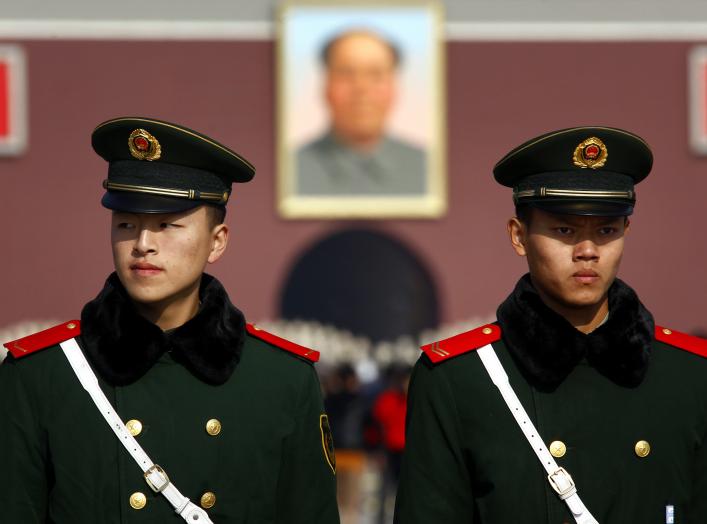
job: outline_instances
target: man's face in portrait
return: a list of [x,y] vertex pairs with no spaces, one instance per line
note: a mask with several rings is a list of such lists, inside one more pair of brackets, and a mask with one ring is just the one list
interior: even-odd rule
[[526,222],[513,217],[509,222],[508,227],[512,245],[516,253],[527,258],[530,274],[535,288],[547,304],[557,310],[578,309],[595,306],[604,300],[617,274],[623,252],[625,234],[628,230],[628,222],[624,216],[607,217],[595,216],[580,216],[549,213],[539,209],[532,209]]
[[205,205],[188,211],[171,214],[155,214],[112,212],[111,241],[115,269],[120,280],[133,300],[141,304],[168,304],[197,290],[201,276],[207,264],[217,261],[224,252],[227,243],[228,229],[224,224],[215,224],[214,210]]
[[327,55],[326,82],[325,96],[329,107],[332,127],[338,138],[351,146],[364,148],[375,145],[384,133],[386,120],[394,101],[396,93],[396,56],[389,44],[373,34],[364,32],[352,32],[341,37],[332,44]]

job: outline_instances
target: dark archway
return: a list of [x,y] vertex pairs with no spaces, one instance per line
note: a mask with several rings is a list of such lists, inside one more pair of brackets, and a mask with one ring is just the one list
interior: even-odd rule
[[332,234],[310,247],[294,264],[285,282],[281,295],[280,310],[283,319],[313,320],[366,336],[374,342],[396,339],[404,335],[416,335],[424,329],[437,327],[440,319],[436,287],[430,274],[415,254],[395,238],[377,231],[361,229],[349,229]]

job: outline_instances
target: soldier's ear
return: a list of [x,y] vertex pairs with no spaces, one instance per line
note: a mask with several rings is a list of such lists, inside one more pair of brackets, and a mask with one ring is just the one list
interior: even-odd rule
[[222,223],[214,227],[211,232],[212,238],[212,247],[208,259],[208,263],[213,263],[220,259],[227,247],[229,234],[229,229],[227,225]]
[[520,220],[516,217],[512,217],[507,224],[507,230],[511,244],[515,252],[520,256],[526,256],[527,252],[526,251],[527,226]]

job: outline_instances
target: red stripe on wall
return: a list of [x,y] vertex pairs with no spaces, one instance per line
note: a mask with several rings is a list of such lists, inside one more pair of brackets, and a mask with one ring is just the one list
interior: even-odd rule
[[8,64],[0,62],[0,140],[6,139],[9,135],[9,107],[10,103],[9,94],[9,84],[10,78]]

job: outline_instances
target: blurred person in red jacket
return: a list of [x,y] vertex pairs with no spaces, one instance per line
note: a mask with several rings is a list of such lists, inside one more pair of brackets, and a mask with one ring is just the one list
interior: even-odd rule
[[392,364],[387,371],[387,387],[380,394],[374,403],[372,409],[372,416],[380,433],[380,439],[385,455],[386,461],[381,489],[381,522],[386,522],[387,504],[388,498],[392,504],[400,475],[401,461],[405,443],[405,425],[407,394],[411,371],[411,366],[402,364]]

